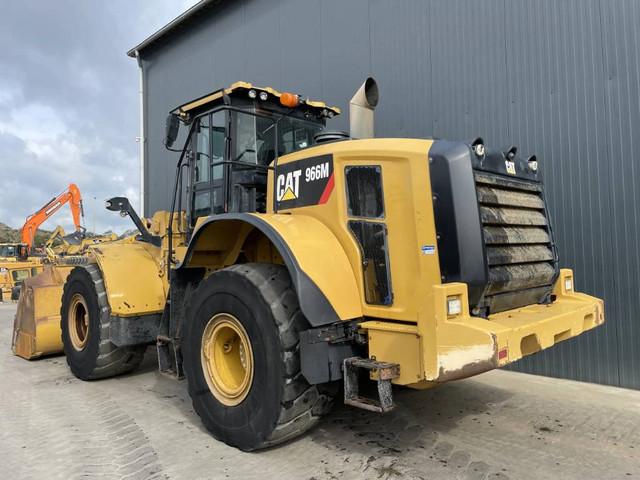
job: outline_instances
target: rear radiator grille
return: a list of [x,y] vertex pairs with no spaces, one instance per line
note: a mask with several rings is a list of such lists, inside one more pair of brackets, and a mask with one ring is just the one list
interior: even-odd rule
[[483,172],[475,171],[474,175],[488,271],[488,283],[478,307],[486,307],[493,313],[533,303],[545,302],[548,298],[557,272],[556,257],[541,185],[533,182],[521,181]]

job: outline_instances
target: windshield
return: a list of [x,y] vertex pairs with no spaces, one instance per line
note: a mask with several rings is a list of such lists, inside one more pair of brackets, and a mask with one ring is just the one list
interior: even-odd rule
[[320,124],[292,117],[282,117],[279,121],[274,119],[255,116],[250,114],[238,113],[236,117],[236,153],[234,160],[268,166],[275,158],[276,128],[277,123],[278,142],[278,156],[284,155],[313,145],[315,135],[324,127]]

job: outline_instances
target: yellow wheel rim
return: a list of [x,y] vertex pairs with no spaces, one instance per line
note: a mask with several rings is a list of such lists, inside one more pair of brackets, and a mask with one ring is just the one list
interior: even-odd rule
[[67,319],[69,332],[72,345],[78,352],[85,348],[88,339],[89,323],[89,317],[88,308],[85,300],[82,295],[76,293],[72,297]]
[[246,397],[252,384],[254,368],[253,354],[249,338],[242,324],[232,315],[225,313],[221,313],[211,317],[204,330],[201,346],[201,359],[203,372],[210,390],[215,397],[224,405],[233,406],[240,404]]

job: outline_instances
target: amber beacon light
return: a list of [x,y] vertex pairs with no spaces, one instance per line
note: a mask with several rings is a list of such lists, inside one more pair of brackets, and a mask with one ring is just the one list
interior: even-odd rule
[[293,108],[297,107],[299,104],[299,99],[298,95],[286,92],[281,95],[280,99],[280,103],[284,106],[286,107]]

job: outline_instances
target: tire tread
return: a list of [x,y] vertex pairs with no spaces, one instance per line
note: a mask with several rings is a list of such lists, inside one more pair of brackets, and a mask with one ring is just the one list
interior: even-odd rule
[[[100,337],[98,345],[98,353],[93,370],[87,376],[80,376],[67,356],[67,363],[75,375],[85,380],[93,380],[116,376],[132,371],[141,364],[146,346],[118,347],[109,340],[110,311],[104,281],[97,265],[90,264],[76,267],[72,270],[71,275],[78,270],[83,270],[87,272],[93,284],[98,302],[99,313]],[[67,290],[71,282],[65,282],[63,297],[67,294]],[[61,323],[66,316],[61,311]]]
[[284,377],[281,385],[282,391],[280,413],[271,433],[259,444],[252,449],[269,447],[289,440],[312,428],[331,408],[334,398],[327,393],[320,391],[317,386],[308,383],[300,372],[299,345],[299,332],[308,328],[308,324],[298,305],[297,295],[293,288],[289,274],[284,266],[273,264],[249,263],[233,265],[224,269],[242,276],[259,291],[261,300],[265,302],[272,314],[280,342],[280,353],[284,368]]

